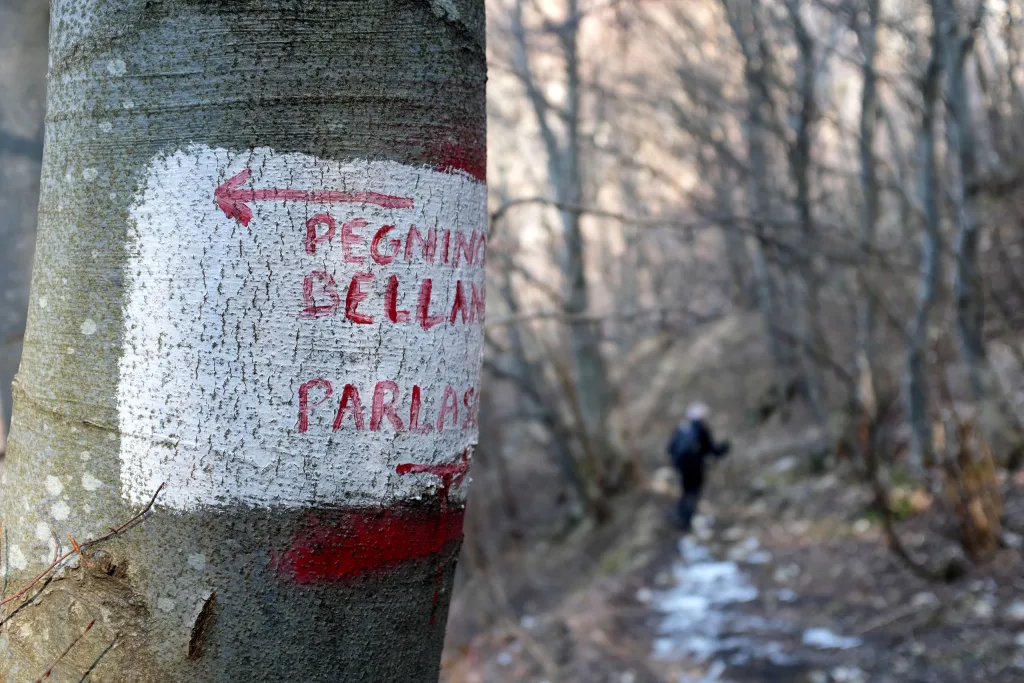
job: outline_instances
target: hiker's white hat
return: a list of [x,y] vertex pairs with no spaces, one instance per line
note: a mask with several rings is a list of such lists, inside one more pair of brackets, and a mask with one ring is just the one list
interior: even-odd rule
[[708,417],[709,411],[708,406],[701,402],[694,402],[687,408],[686,415],[688,420],[704,420]]

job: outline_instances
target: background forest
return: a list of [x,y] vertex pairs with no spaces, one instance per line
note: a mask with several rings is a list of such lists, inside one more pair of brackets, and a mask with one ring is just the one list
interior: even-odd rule
[[[450,680],[590,680],[676,680],[672,665],[649,663],[659,648],[694,680],[1019,680],[1024,612],[1020,581],[1022,365],[1021,176],[1022,95],[1020,46],[1024,7],[1017,3],[945,1],[536,2],[489,3],[489,179],[491,195],[486,403],[460,585],[449,635]],[[758,598],[741,604],[751,623],[727,619],[710,635],[697,623],[717,617],[725,576],[710,581],[708,610],[650,595],[668,585],[700,595],[697,579],[667,562],[677,539],[662,518],[676,487],[664,446],[689,401],[708,401],[715,431],[740,443],[712,476],[705,538],[717,559],[747,561]],[[856,636],[851,642],[814,643],[816,626]],[[785,658],[764,650],[776,640]]]

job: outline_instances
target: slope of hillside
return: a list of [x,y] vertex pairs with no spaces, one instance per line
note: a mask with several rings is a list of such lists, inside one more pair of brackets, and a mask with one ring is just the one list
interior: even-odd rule
[[[887,549],[869,489],[854,463],[839,461],[825,474],[810,472],[809,457],[823,442],[798,404],[786,405],[760,422],[757,418],[772,378],[759,368],[761,330],[755,316],[733,316],[710,326],[691,342],[656,340],[633,360],[637,375],[652,378],[626,395],[621,416],[631,449],[646,466],[643,488],[616,501],[614,520],[607,525],[550,526],[527,534],[515,547],[489,556],[479,533],[468,539],[450,620],[443,680],[451,683],[533,681],[636,683],[643,681],[799,681],[815,682],[919,681],[1008,683],[1024,677],[1024,581],[1020,578],[1022,536],[1006,530],[997,556],[952,584],[932,584],[913,575]],[[664,519],[677,489],[674,474],[664,466],[664,441],[688,401],[698,396],[712,405],[719,432],[734,439],[734,453],[712,470],[698,529],[685,545]],[[944,503],[925,492],[893,485],[901,509],[900,533],[913,553],[935,558],[955,551],[955,529]],[[1002,477],[1008,529],[1024,530],[1024,473]]]

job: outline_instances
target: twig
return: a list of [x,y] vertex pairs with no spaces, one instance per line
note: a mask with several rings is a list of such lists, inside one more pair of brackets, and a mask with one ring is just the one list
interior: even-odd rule
[[117,634],[108,646],[104,648],[83,675],[79,681],[79,683],[84,683],[99,663],[107,653],[115,647],[121,635]]
[[0,601],[0,608],[24,595],[37,583],[62,562],[77,553],[119,534],[142,518],[153,506],[157,497],[165,485],[162,482],[149,502],[142,510],[120,526],[113,528],[106,534],[95,539],[87,540],[75,548],[59,556],[45,569],[20,590],[8,597]]
[[60,662],[71,650],[89,631],[95,623],[95,618],[87,626],[82,633],[79,634],[55,660],[41,677],[37,679],[35,683],[40,683],[50,677],[53,670]]
[[87,559],[85,557],[80,546],[79,545],[71,534],[68,534],[67,536],[82,562],[87,566],[91,566]]
[[[911,616],[919,612],[922,608],[916,605],[905,605],[897,609],[880,616],[855,632],[854,635],[860,637],[884,627],[888,626],[908,616]],[[933,608],[932,614],[944,608],[940,605]]]

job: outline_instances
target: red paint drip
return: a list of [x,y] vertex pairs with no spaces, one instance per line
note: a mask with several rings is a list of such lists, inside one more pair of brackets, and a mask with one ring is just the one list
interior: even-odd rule
[[283,200],[322,203],[342,203],[371,204],[386,208],[398,208],[405,209],[414,207],[413,199],[371,192],[315,191],[282,188],[256,189],[240,187],[249,179],[251,173],[249,169],[245,169],[216,188],[214,198],[218,206],[228,218],[234,218],[247,227],[253,216],[252,211],[246,202]]
[[331,514],[311,515],[306,525],[297,532],[286,550],[276,561],[277,570],[299,584],[316,584],[342,581],[440,553],[447,544],[462,539],[464,510],[449,510],[445,503],[440,511],[409,507],[383,510],[354,510]]
[[[430,465],[410,463],[401,464],[396,467],[396,472],[401,475],[410,474],[429,474],[440,477],[443,482],[438,494],[440,504],[439,527],[436,533],[440,537],[443,533],[443,529],[450,514],[458,514],[460,521],[460,530],[463,510],[449,511],[449,496],[452,486],[460,487],[469,469],[469,449],[464,449],[458,462],[454,463],[438,465]],[[443,574],[443,567],[439,556],[436,570],[435,583],[439,586],[435,590],[433,597],[433,604],[429,623],[434,625],[436,618],[436,613],[440,600],[440,592],[439,587]]]

